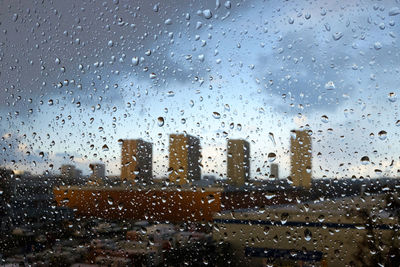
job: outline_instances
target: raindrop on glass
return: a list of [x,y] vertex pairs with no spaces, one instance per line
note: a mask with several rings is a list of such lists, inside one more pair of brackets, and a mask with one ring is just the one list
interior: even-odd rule
[[378,134],[379,139],[381,140],[385,140],[387,137],[387,132],[383,130],[381,130]]
[[139,58],[137,57],[132,57],[132,59],[131,60],[133,65],[136,66],[139,64]]
[[397,98],[397,96],[395,92],[390,92],[388,95],[388,100],[391,102],[396,102]]
[[333,34],[332,33],[332,38],[336,41],[340,40],[343,36],[343,33],[341,32],[337,32]]
[[164,118],[162,117],[158,117],[157,122],[158,120],[158,126],[160,127],[164,126]]
[[329,120],[328,116],[324,115],[321,116],[321,121],[324,123],[328,123],[329,121]]
[[361,162],[364,166],[365,165],[369,164],[370,160],[368,156],[364,156],[361,158]]
[[221,116],[220,113],[216,112],[213,112],[213,117],[216,119],[220,119]]
[[212,12],[208,9],[207,9],[202,12],[204,17],[207,19],[213,18],[212,17]]
[[272,152],[268,154],[268,161],[271,162],[275,161],[276,157],[276,154]]
[[328,81],[325,85],[325,89],[328,90],[334,90],[335,89],[335,85],[333,81]]

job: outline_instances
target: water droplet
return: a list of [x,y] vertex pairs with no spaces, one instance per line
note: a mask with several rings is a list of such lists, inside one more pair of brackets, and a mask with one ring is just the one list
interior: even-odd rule
[[293,24],[294,22],[294,20],[291,16],[288,21],[289,24]]
[[398,7],[394,7],[390,9],[389,12],[389,16],[395,16],[399,14],[400,14],[400,8]]
[[287,221],[289,217],[289,214],[287,213],[282,213],[281,216],[281,222],[282,224],[286,224]]
[[337,32],[333,34],[332,33],[332,38],[336,41],[340,40],[343,36],[343,33],[341,32]]
[[327,31],[330,31],[331,29],[330,25],[327,23],[325,23],[324,26]]
[[146,56],[150,56],[151,54],[151,49],[147,49],[149,50],[146,50],[145,54]]
[[305,15],[305,19],[307,19],[307,20],[311,18],[311,14],[310,13],[306,13]]
[[113,41],[111,40],[108,41],[108,46],[111,47],[113,46]]
[[113,199],[110,197],[108,197],[107,201],[109,205],[113,205]]
[[216,119],[220,119],[221,116],[220,113],[216,112],[213,112],[213,117]]
[[164,23],[167,25],[172,25],[172,19],[168,18],[169,19],[166,19]]
[[204,62],[205,58],[204,54],[200,54],[198,57],[199,61]]
[[60,64],[61,62],[62,61],[58,58],[56,58],[55,61],[56,64]]
[[312,238],[312,234],[310,230],[309,229],[305,229],[304,232],[304,238],[306,241],[310,241]]
[[275,147],[276,143],[274,138],[274,134],[271,132],[270,131],[268,135],[269,137],[269,138],[272,142],[274,145]]
[[380,42],[376,42],[374,45],[375,50],[380,50],[382,48],[382,44]]
[[328,81],[325,85],[325,89],[328,90],[334,90],[335,89],[335,85],[333,81]]
[[267,157],[268,157],[268,161],[271,162],[275,161],[276,157],[276,154],[272,152],[270,153],[269,153]]
[[14,13],[12,17],[13,22],[16,22],[18,19],[18,14],[16,13]]
[[109,151],[109,147],[105,144],[102,146],[102,150],[105,151]]
[[306,167],[306,172],[309,173],[313,172],[312,171],[312,168],[309,166]]
[[328,116],[324,115],[321,116],[321,121],[324,123],[328,123],[329,121],[329,120]]
[[51,106],[54,104],[54,101],[51,99],[48,100],[48,105]]
[[399,127],[400,125],[400,120],[397,120],[395,124],[395,125]]
[[155,73],[150,73],[149,75],[150,79],[155,79],[157,77]]
[[153,8],[154,13],[155,12],[158,12],[159,10],[159,4],[155,4]]
[[370,160],[368,156],[364,156],[361,158],[361,162],[364,166],[365,165],[369,164]]
[[137,57],[132,57],[132,59],[131,60],[133,65],[136,66],[139,64],[139,58]]
[[213,18],[212,17],[212,12],[208,9],[207,9],[202,12],[204,17],[207,19]]
[[395,92],[391,92],[388,94],[388,98],[390,102],[396,102],[397,98],[397,96]]
[[224,4],[225,8],[230,9],[231,7],[231,2],[230,1],[226,1]]
[[158,126],[160,127],[164,126],[164,118],[162,117],[158,117],[157,122],[158,120]]
[[381,130],[378,134],[380,140],[385,140],[387,137],[387,132],[383,130]]
[[119,203],[118,205],[118,209],[121,210],[123,209],[124,205],[123,203]]

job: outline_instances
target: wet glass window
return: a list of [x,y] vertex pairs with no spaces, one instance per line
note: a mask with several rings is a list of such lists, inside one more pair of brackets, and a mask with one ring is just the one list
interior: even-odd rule
[[21,1],[2,0],[0,7],[0,265],[11,266],[393,266],[400,266],[399,218],[400,214],[400,113],[398,96],[400,92],[400,1],[333,1],[223,0],[133,1],[123,0],[101,1]]

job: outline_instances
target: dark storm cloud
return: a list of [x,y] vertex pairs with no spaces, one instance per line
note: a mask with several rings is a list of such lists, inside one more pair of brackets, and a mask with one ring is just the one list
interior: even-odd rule
[[[205,25],[233,10],[222,7],[216,10],[216,1],[187,2],[182,0],[172,3],[153,1],[96,1],[90,2],[74,1],[39,2],[25,1],[18,2],[11,1],[1,4],[5,7],[0,15],[2,41],[0,45],[1,60],[0,99],[3,112],[11,108],[23,116],[27,114],[29,110],[49,101],[60,101],[64,103],[79,102],[83,105],[94,105],[99,97],[111,103],[120,103],[124,96],[114,87],[119,81],[119,77],[124,76],[130,77],[133,82],[142,81],[162,84],[171,81],[186,82],[205,72],[205,68],[196,61],[192,62],[185,57],[194,49],[187,40],[193,37],[193,33],[199,20]],[[205,9],[210,9],[214,16],[210,21],[200,12]],[[139,65],[135,64],[133,57],[139,58]]]

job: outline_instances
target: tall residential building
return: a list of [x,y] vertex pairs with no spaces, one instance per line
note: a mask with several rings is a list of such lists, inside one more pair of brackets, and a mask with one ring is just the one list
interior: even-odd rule
[[270,168],[270,178],[279,179],[279,165],[275,163],[271,163]]
[[227,151],[228,155],[227,160],[227,173],[228,179],[227,183],[234,186],[244,186],[245,182],[249,180],[250,176],[250,146],[248,142],[244,140],[240,140],[228,139]]
[[121,179],[129,181],[141,182],[141,183],[145,182],[147,183],[151,181],[152,177],[152,143],[144,141],[140,139],[134,140],[123,140],[122,146],[121,165],[122,163],[121,172]]
[[199,138],[194,137],[189,135],[179,134],[171,134],[169,138],[169,167],[170,171],[169,178],[172,183],[183,185],[195,180],[201,180],[200,159],[200,150],[201,150]]
[[311,187],[312,150],[311,137],[307,130],[293,130],[291,133],[290,147],[291,159],[291,174],[290,174],[293,184],[293,186],[307,188]]
[[66,164],[61,166],[61,174],[62,180],[65,184],[72,185],[76,185],[82,183],[81,176],[82,178],[82,171],[78,169],[73,165]]
[[95,164],[90,164],[89,167],[91,170],[91,174],[89,178],[88,184],[95,185],[101,185],[104,183],[105,173],[105,165],[101,163],[93,163]]
[[70,165],[66,164],[61,166],[61,176],[67,178],[76,178],[78,170],[76,169],[74,165]]

